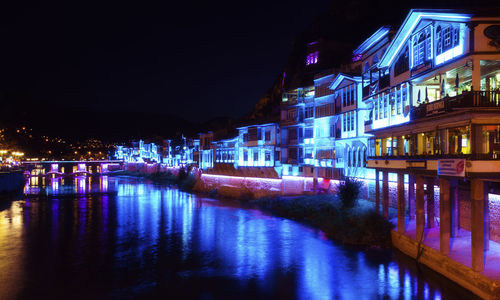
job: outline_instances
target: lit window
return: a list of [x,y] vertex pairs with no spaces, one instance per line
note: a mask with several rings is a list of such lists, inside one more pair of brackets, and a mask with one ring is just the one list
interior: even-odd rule
[[318,56],[319,52],[317,51],[315,52],[309,53],[306,58],[306,65],[316,64],[318,61]]
[[386,92],[384,98],[384,109],[383,107],[384,114],[384,118],[387,118],[388,117],[387,113],[388,115],[388,103],[389,93]]
[[431,36],[430,27],[428,27],[417,34],[413,37],[413,67],[419,66],[432,58]]

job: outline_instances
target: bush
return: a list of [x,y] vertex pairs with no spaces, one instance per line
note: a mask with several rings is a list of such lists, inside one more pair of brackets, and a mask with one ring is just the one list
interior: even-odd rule
[[350,177],[346,177],[344,181],[342,181],[338,184],[337,189],[338,196],[342,203],[343,209],[349,209],[355,206],[357,200],[361,192],[362,182],[356,179]]
[[188,174],[188,173],[184,167],[181,167],[179,170],[177,177],[178,182],[180,183],[182,182],[187,178]]
[[178,185],[180,189],[184,190],[189,192],[192,191],[196,183],[196,179],[194,175],[192,174],[187,174],[183,180],[179,181]]

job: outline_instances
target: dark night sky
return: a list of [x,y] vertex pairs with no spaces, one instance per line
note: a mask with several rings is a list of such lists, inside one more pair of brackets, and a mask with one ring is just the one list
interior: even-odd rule
[[[280,74],[290,51],[293,36],[304,29],[314,16],[331,8],[330,0],[288,1],[268,1],[257,0],[228,2],[210,1],[197,2],[189,1],[163,1],[156,5],[144,1],[126,2],[108,2],[72,1],[40,3],[36,4],[19,1],[5,1],[0,7],[0,92],[27,94],[26,106],[35,101],[50,107],[70,106],[105,111],[116,109],[127,111],[158,112],[174,114],[192,121],[224,116],[238,117],[248,112]],[[369,29],[363,33],[351,32],[359,42],[388,20],[402,21],[412,4],[402,1],[372,1],[364,7],[359,0],[336,1],[344,7],[336,14],[342,16],[349,11],[349,5],[354,4],[365,8],[365,16],[354,16],[350,21],[370,23]],[[457,1],[443,1],[451,5]]]
[[105,110],[118,108],[129,111],[162,112],[178,115],[190,120],[206,119],[220,115],[238,117],[250,111],[255,103],[273,83],[285,64],[294,34],[302,30],[315,14],[329,9],[329,0],[307,1],[238,1],[228,5],[211,1],[200,2],[178,1],[175,5],[166,0],[160,4],[116,2],[97,3],[68,1],[59,3],[26,4],[20,3],[1,7],[0,29],[1,41],[0,58],[0,90],[29,95],[30,101],[43,101],[48,106],[67,105]]

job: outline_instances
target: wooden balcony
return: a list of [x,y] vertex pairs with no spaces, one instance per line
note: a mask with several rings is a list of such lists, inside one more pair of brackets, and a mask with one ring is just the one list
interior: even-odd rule
[[417,107],[413,107],[410,112],[411,120],[419,119],[452,111],[458,108],[500,108],[500,91],[468,91],[454,97],[446,97],[440,100],[429,103],[424,103]]

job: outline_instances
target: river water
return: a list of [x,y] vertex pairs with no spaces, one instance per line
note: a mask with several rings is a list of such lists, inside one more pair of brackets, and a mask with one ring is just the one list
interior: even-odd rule
[[472,299],[473,295],[441,276],[425,268],[417,268],[415,262],[401,254],[392,251],[366,250],[345,247],[327,239],[321,232],[289,220],[268,215],[256,210],[243,207],[237,202],[209,199],[145,181],[130,178],[96,177],[67,179],[31,180],[20,200],[1,200],[0,205],[0,299],[148,299],[152,298],[171,299]]

